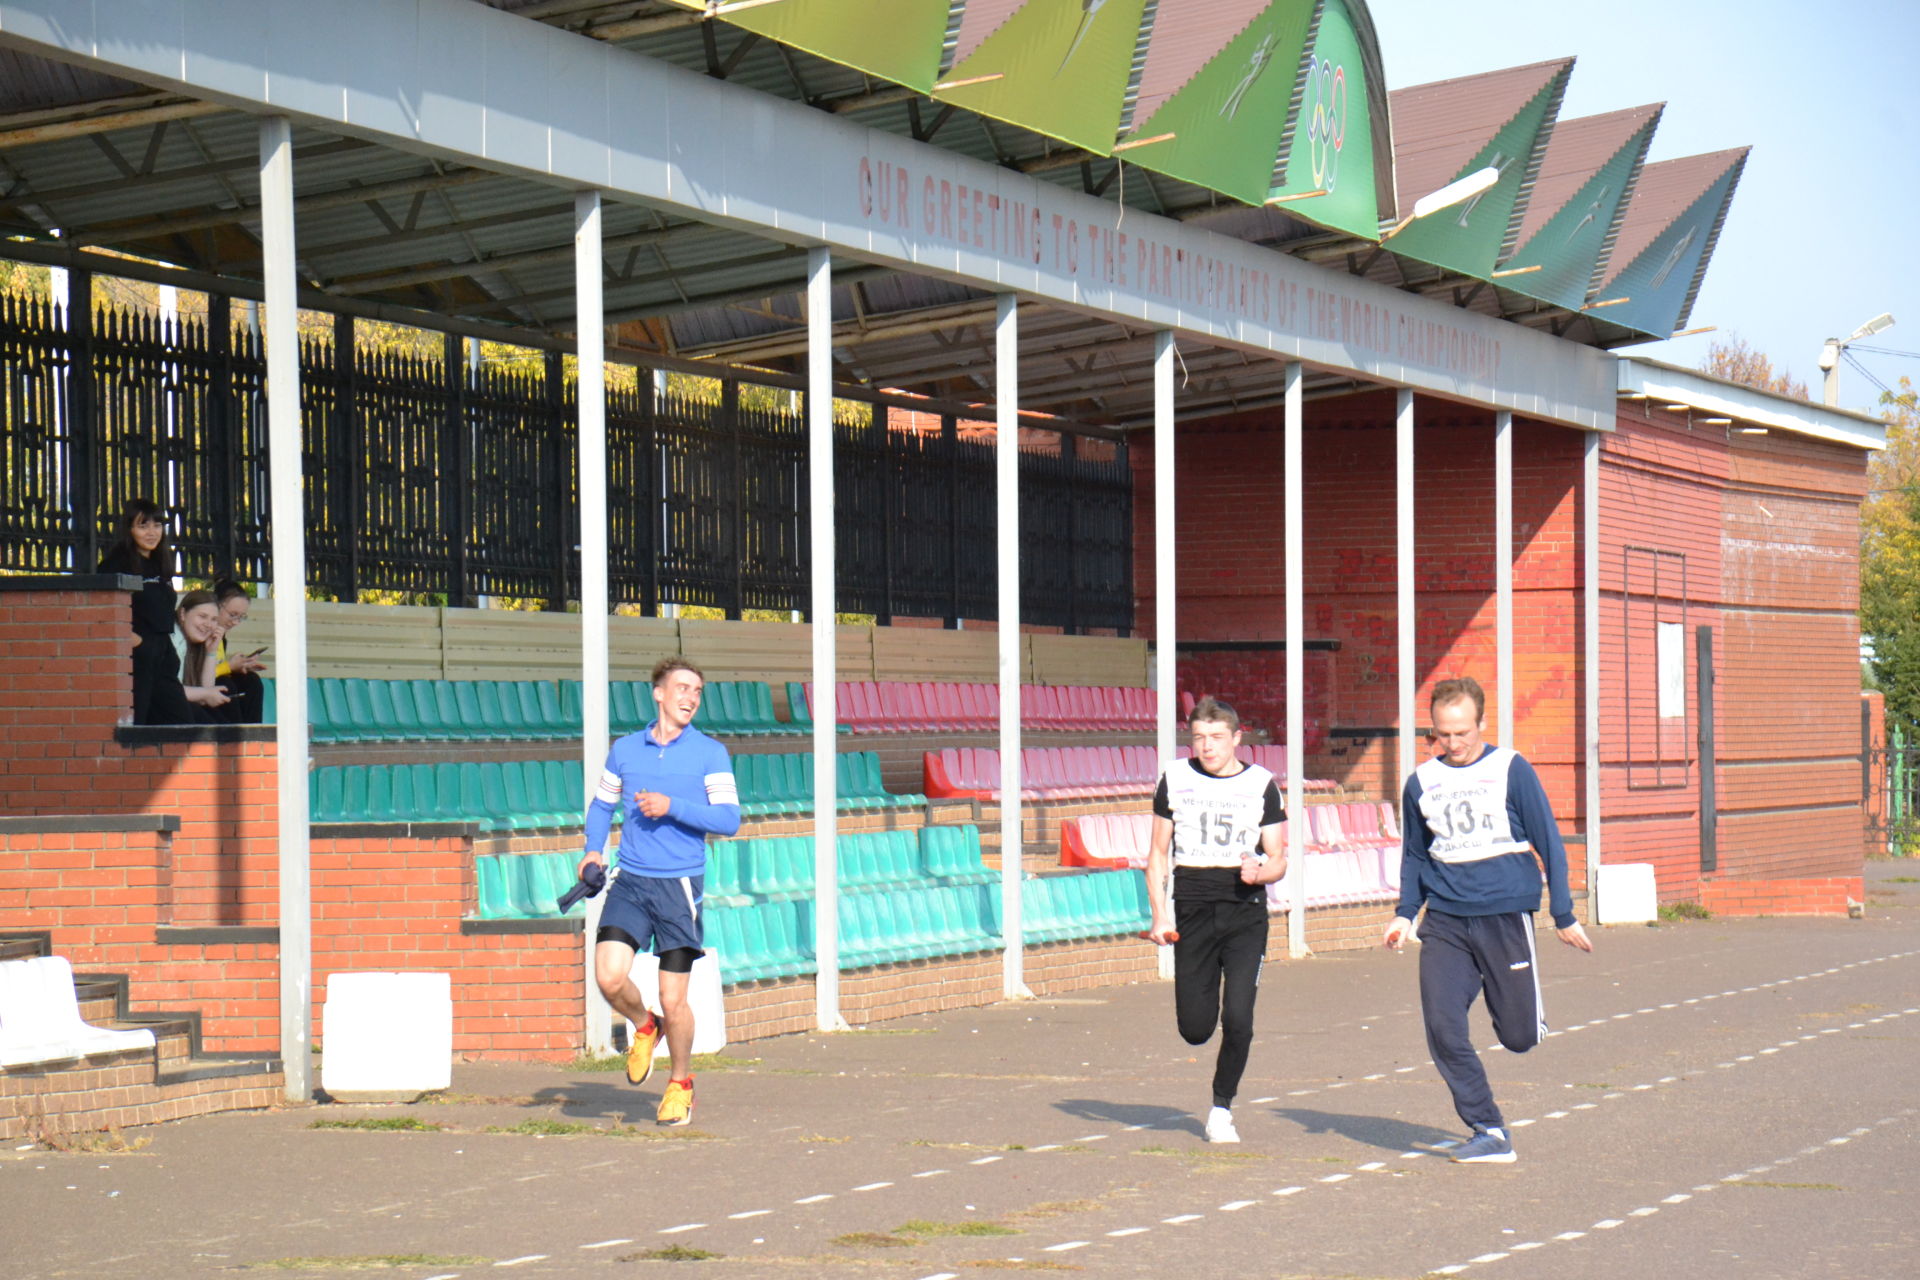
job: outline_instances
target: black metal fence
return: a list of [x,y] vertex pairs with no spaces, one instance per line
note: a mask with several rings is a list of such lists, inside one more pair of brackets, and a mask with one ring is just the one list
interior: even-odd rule
[[[578,596],[576,396],[560,357],[549,354],[540,373],[468,367],[459,338],[448,336],[438,357],[360,350],[344,316],[330,337],[310,338],[301,348],[305,494],[310,584],[341,600],[375,589],[442,595],[457,605],[485,595],[538,599],[557,607]],[[76,272],[71,323],[43,300],[0,295],[0,569],[40,572],[91,570],[126,499],[146,495],[168,508],[184,575],[271,577],[263,350],[217,296],[206,320],[164,325],[153,314],[81,305],[88,281]],[[743,404],[740,383],[725,381],[717,400],[662,393],[643,375],[637,389],[611,391],[607,412],[613,596],[656,613],[663,602],[717,606],[735,617],[744,609],[805,610],[809,591],[807,451],[800,397],[779,410]],[[841,401],[836,406],[837,565],[840,612],[955,618],[996,616],[993,448],[944,418],[938,433],[891,429],[885,407]],[[1056,451],[1022,451],[1022,608],[1025,621],[1075,629],[1132,627],[1132,482],[1124,443],[1077,448],[1069,435]]]

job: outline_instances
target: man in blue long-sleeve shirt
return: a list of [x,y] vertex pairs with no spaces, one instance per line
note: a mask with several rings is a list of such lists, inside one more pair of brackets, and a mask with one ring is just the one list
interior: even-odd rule
[[[704,948],[702,909],[707,834],[732,836],[741,825],[737,787],[726,748],[690,725],[703,696],[704,676],[692,662],[674,656],[660,661],[652,671],[652,692],[659,716],[643,730],[615,741],[586,817],[586,852],[579,866],[606,865],[604,851],[616,805],[627,802],[617,870],[608,883],[595,949],[595,978],[611,1006],[634,1023],[635,1032],[627,1057],[627,1076],[636,1085],[648,1078],[663,1025],[669,1050],[671,1074],[656,1117],[660,1125],[686,1125],[692,1117],[693,1091],[690,1063],[695,1018],[687,998],[691,969]],[[636,953],[650,945],[659,960],[660,1015],[649,1011],[630,975]]]
[[1422,1007],[1430,1051],[1470,1135],[1451,1148],[1451,1159],[1464,1163],[1512,1163],[1512,1142],[1469,1033],[1468,1012],[1483,990],[1498,1038],[1510,1052],[1525,1053],[1547,1034],[1534,949],[1533,916],[1539,905],[1544,864],[1549,909],[1560,940],[1587,953],[1593,946],[1572,911],[1564,846],[1539,777],[1528,762],[1511,749],[1484,742],[1484,692],[1474,679],[1465,677],[1439,682],[1429,703],[1433,732],[1442,754],[1421,764],[1406,782],[1402,802],[1403,859],[1400,904],[1383,942],[1396,951],[1413,932],[1414,919],[1425,905],[1420,972]]

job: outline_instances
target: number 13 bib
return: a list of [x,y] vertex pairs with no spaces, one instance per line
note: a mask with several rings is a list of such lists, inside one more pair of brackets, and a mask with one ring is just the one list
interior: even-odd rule
[[1508,815],[1508,779],[1515,752],[1497,746],[1472,765],[1454,767],[1437,758],[1424,762],[1415,770],[1421,785],[1419,808],[1430,833],[1429,856],[1439,863],[1466,863],[1526,850],[1531,846],[1514,838]]

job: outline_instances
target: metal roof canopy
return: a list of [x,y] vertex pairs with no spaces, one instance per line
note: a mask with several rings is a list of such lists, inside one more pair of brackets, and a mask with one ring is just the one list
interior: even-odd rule
[[1871,415],[1825,406],[1647,358],[1631,357],[1618,360],[1619,394],[1624,398],[1696,409],[1756,428],[1766,428],[1866,450],[1882,449],[1886,444],[1887,423]]
[[[826,241],[844,259],[951,280],[979,294],[1010,290],[1097,322],[1084,333],[1077,375],[1115,391],[1115,403],[1093,415],[1123,424],[1147,417],[1143,355],[1140,399],[1128,404],[1112,365],[1156,326],[1172,327],[1206,374],[1241,367],[1219,407],[1247,407],[1255,366],[1294,356],[1333,372],[1322,388],[1386,381],[1593,429],[1611,421],[1612,376],[1599,352],[1301,264],[1286,255],[840,120],[463,0],[429,0],[400,13],[371,9],[354,32],[313,31],[294,0],[259,5],[195,7],[187,24],[127,17],[97,41],[84,3],[62,24],[21,3],[0,3],[0,43],[252,111],[285,112],[323,126],[300,131],[300,246],[304,270],[342,295],[399,298],[454,317],[554,325],[571,317],[559,188],[599,187],[627,206],[609,219],[609,320],[646,319],[795,291],[806,244]],[[245,227],[254,212],[235,185],[252,165],[252,122],[216,116],[152,123],[117,148],[107,120],[76,121],[43,165],[40,145],[16,145],[4,158],[34,189],[9,207],[24,231],[35,200],[85,240],[138,240],[146,253],[214,265],[256,255]],[[403,265],[435,236],[486,264]],[[432,276],[479,278],[451,296],[423,293]],[[179,217],[145,215],[170,188]]]

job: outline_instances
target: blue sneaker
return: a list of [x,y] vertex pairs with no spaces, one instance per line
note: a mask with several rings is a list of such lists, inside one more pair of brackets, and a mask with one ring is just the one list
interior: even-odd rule
[[1513,1163],[1516,1158],[1512,1145],[1503,1129],[1494,1127],[1476,1129],[1473,1136],[1453,1148],[1449,1153],[1450,1161],[1457,1163]]

